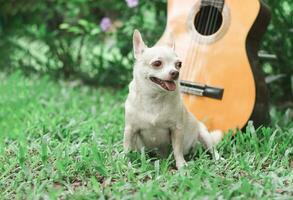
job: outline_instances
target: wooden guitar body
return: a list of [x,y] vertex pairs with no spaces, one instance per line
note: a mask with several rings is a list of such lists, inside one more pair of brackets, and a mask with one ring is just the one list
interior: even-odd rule
[[[210,130],[216,129],[220,129],[224,131],[241,129],[247,124],[248,120],[253,120],[255,125],[260,125],[268,121],[268,101],[266,86],[260,69],[258,65],[257,54],[260,39],[267,27],[270,17],[269,13],[265,6],[257,0],[228,0],[222,1],[224,7],[219,7],[221,17],[215,16],[220,14],[213,12],[212,5],[216,8],[220,4],[219,0],[169,0],[167,22],[165,33],[159,42],[160,43],[166,40],[168,33],[172,33],[175,43],[175,51],[182,60],[183,63],[180,74],[180,80],[193,83],[197,83],[223,89],[223,95],[218,99],[205,96],[200,96],[187,93],[183,93],[184,102],[187,107],[197,118],[205,123]],[[212,23],[211,30],[204,30],[210,27],[201,24],[205,23],[209,23],[209,18],[219,20]],[[203,11],[204,5],[210,8],[205,10],[206,14],[198,14]]]

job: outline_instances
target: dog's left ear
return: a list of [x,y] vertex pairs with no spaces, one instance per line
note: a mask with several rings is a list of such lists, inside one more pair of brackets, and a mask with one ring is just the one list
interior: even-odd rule
[[141,55],[147,46],[144,43],[141,36],[140,32],[136,29],[135,28],[133,35],[133,45],[134,55],[135,59],[138,59]]
[[170,33],[172,32],[168,33],[166,41],[166,45],[174,50],[175,50],[175,43],[174,38],[172,33]]

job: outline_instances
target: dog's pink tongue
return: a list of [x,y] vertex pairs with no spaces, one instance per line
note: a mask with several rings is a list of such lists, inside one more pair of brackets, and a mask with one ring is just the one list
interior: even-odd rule
[[168,89],[168,90],[173,91],[176,89],[176,85],[173,81],[171,82],[172,81],[168,82],[170,81],[165,81],[165,84]]

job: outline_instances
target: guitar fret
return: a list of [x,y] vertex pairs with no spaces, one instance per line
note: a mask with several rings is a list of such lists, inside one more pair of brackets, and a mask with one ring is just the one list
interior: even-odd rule
[[206,2],[202,2],[201,5],[209,5],[222,6],[225,4],[223,3],[218,3]]
[[218,1],[214,2],[206,0],[205,0],[201,2],[201,7],[210,6],[216,7],[218,10],[222,11],[222,10],[224,6],[224,2],[216,2]]
[[202,0],[201,5],[202,6],[211,6],[209,5],[218,6],[216,7],[220,6],[223,7],[224,3],[224,1],[220,1],[206,0]]
[[211,0],[202,0],[202,3],[213,3],[211,4],[217,3],[224,4],[224,0],[223,1]]
[[204,2],[200,5],[218,5],[223,6],[225,4],[221,3],[214,3],[208,2]]

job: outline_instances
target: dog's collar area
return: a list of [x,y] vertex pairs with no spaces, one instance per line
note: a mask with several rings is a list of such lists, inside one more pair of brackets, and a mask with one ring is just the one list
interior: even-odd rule
[[150,77],[150,80],[155,83],[162,87],[164,89],[168,91],[172,91],[176,90],[176,85],[175,81],[168,80],[164,80],[154,77]]

